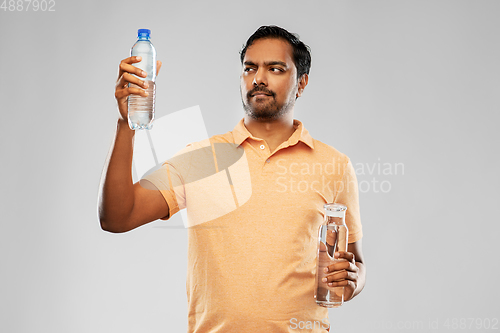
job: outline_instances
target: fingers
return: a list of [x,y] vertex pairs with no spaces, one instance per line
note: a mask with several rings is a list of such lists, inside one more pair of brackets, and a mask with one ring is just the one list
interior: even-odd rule
[[346,270],[350,270],[348,271],[358,272],[359,268],[354,264],[352,262],[344,261],[340,261],[329,265],[325,268],[325,273]]
[[143,89],[148,89],[148,83],[145,81],[140,79],[139,77],[143,78],[147,77],[147,73],[143,71],[143,70],[132,65],[134,63],[140,62],[142,58],[139,56],[134,56],[121,60],[119,67],[119,78],[116,85],[115,92],[115,98],[122,99],[132,94],[133,94],[145,97],[149,94]]
[[344,301],[349,301],[353,296],[354,292],[356,289],[356,285],[353,281],[345,280],[346,281],[329,283],[327,288],[333,288],[344,287],[343,289],[337,290],[333,289],[334,292],[339,296],[343,294],[344,294]]
[[350,252],[345,252],[342,251],[334,253],[334,257],[336,259],[345,259],[350,262],[355,263],[355,258],[354,254]]
[[132,94],[139,95],[144,97],[148,96],[148,92],[143,89],[139,88],[135,85],[131,84],[131,86],[120,89],[115,90],[115,97],[118,99],[128,96]]
[[327,250],[330,256],[333,256],[337,242],[337,232],[334,230],[327,230],[326,237],[326,241],[328,249],[329,250]]
[[124,73],[118,82],[116,86],[117,89],[121,88],[128,87],[130,83],[134,84],[147,90],[148,84],[145,80],[142,80],[133,75],[128,73]]
[[357,282],[358,274],[358,272],[346,270],[341,270],[343,271],[337,271],[327,276],[322,279],[323,282],[328,283],[329,286],[346,286],[348,281]]
[[327,250],[327,248],[323,242],[320,242],[319,247],[319,251],[322,252],[326,252]]
[[335,262],[323,268],[323,272],[320,276],[321,281],[326,284],[329,288],[344,287],[343,292],[346,301],[352,298],[357,285],[359,274],[359,269],[355,263],[355,257],[353,253],[339,251],[341,252],[335,252],[334,257]]
[[326,241],[328,245],[332,246],[336,244],[337,238],[337,232],[334,230],[327,230],[326,237]]
[[357,272],[359,270],[358,268],[355,264],[355,257],[353,253],[347,252],[335,252],[334,255],[335,262],[327,266],[327,267],[324,272],[332,272],[340,270],[346,269]]
[[347,252],[336,252],[335,256],[337,259],[341,258],[341,261],[337,261],[331,264],[324,268],[324,273],[332,273],[325,278],[323,282],[340,282],[346,280],[357,281],[359,269],[356,265],[354,259],[354,254]]
[[124,73],[129,73],[137,75],[141,77],[146,77],[147,75],[146,73],[139,68],[136,67],[131,64],[139,62],[143,59],[139,56],[132,56],[121,61],[119,67],[119,72],[118,79],[120,79]]

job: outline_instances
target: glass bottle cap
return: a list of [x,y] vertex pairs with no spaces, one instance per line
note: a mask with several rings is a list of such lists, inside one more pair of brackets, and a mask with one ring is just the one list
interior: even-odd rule
[[335,203],[326,203],[328,204],[324,204],[324,208],[325,212],[326,215],[332,217],[343,217],[345,216],[345,212],[347,208],[346,206],[341,204]]

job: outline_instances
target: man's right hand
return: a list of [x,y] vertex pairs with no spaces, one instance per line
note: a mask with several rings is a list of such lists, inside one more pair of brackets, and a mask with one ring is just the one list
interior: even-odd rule
[[[128,96],[132,94],[138,95],[143,97],[147,97],[147,92],[143,89],[147,88],[147,82],[137,77],[145,78],[147,77],[147,73],[131,64],[142,61],[140,56],[132,56],[120,61],[118,79],[115,88],[115,94],[121,119],[126,122],[128,117]],[[157,68],[156,74],[157,76],[162,65],[161,61],[157,61]],[[142,88],[129,87],[129,83],[135,84]],[[138,77],[134,76],[133,74],[137,75]]]
[[[115,96],[118,104],[120,115],[114,141],[111,147],[111,151],[106,160],[101,179],[98,208],[99,212],[99,218],[102,229],[111,232],[125,232],[155,220],[169,216],[170,212],[168,205],[160,191],[152,184],[145,180],[134,184],[132,178],[133,140],[135,131],[131,130],[128,125],[128,96],[132,94],[147,96],[143,88],[128,87],[129,82],[145,87],[144,81],[133,74],[143,78],[148,77],[132,64],[140,61],[140,57],[133,56],[122,60],[119,67],[119,74],[115,90]],[[161,62],[157,61],[157,75],[161,66]]]

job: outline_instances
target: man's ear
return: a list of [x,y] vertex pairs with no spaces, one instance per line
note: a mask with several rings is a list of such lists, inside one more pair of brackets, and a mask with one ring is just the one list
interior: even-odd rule
[[308,83],[308,74],[304,73],[301,77],[299,81],[298,82],[298,90],[296,96],[296,98],[300,97],[302,94],[304,90]]

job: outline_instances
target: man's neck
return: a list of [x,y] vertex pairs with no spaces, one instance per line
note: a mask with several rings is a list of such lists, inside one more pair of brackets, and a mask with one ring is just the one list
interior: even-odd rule
[[244,125],[253,136],[265,140],[269,147],[272,153],[275,149],[285,141],[288,140],[295,130],[293,126],[293,112],[289,112],[285,115],[278,119],[270,121],[259,121],[252,118],[247,115],[244,116]]

